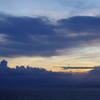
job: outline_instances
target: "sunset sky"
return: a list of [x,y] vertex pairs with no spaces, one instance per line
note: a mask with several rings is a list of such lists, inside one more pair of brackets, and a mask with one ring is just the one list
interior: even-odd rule
[[[21,65],[35,67],[44,68],[48,70],[57,71],[73,71],[77,72],[88,71],[92,69],[93,68],[85,68],[87,67],[99,66],[100,64],[100,1],[98,0],[0,0],[0,61],[4,59],[8,61],[8,65],[10,68],[14,68],[18,65],[19,66]],[[67,69],[62,67],[73,67],[68,69]],[[79,67],[80,69],[77,68]]]

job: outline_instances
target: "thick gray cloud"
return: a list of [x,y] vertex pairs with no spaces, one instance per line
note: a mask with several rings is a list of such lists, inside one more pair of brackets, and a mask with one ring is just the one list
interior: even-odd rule
[[49,21],[48,18],[44,17],[35,18],[25,17],[18,17],[5,15],[1,14],[0,17],[0,56],[3,57],[9,57],[28,56],[43,56],[48,57],[58,55],[63,55],[64,53],[65,52],[60,52],[61,50],[66,49],[66,52],[70,51],[68,50],[73,51],[75,47],[76,48],[85,46],[89,46],[92,42],[94,40],[100,39],[100,28],[99,30],[100,22],[100,18],[98,17],[79,16],[73,17],[66,19],[64,19],[58,20],[56,25]]
[[67,29],[71,32],[77,33],[81,34],[79,33],[88,33],[91,37],[91,35],[96,33],[97,34],[98,33],[99,35],[100,30],[99,25],[100,27],[100,18],[98,17],[83,16],[74,16],[76,17],[72,17],[68,19],[64,19],[57,21],[63,25],[63,28]]

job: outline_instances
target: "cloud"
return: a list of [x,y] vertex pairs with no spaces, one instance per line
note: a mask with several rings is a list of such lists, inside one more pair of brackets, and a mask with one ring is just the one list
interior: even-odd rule
[[[46,57],[64,55],[66,51],[67,53],[71,52],[75,50],[75,48],[87,47],[88,46],[95,45],[93,44],[97,42],[95,41],[99,41],[100,37],[99,35],[100,31],[99,27],[100,25],[100,18],[98,17],[79,16],[71,17],[72,18],[58,20],[56,25],[54,24],[45,17],[32,18],[30,17],[17,17],[8,15],[0,14],[0,37],[2,41],[0,41],[0,56],[3,57],[8,57],[35,56],[39,56]],[[62,50],[65,50],[65,52],[62,52]]]
[[89,71],[89,75],[100,75],[100,66],[96,66],[92,69],[94,70]]
[[76,34],[84,33],[88,33],[89,37],[90,36],[96,33],[97,34],[98,33],[99,35],[100,28],[99,30],[100,22],[100,18],[98,17],[84,16],[74,16],[76,17],[71,17],[68,19],[62,19],[58,21],[60,23],[64,26],[62,27],[70,31],[71,32],[78,33]]
[[[26,68],[23,66],[16,66],[16,68],[11,68],[7,67],[7,61],[3,60],[2,62],[1,60],[0,69],[0,88],[7,87],[5,88],[10,87],[10,88],[12,87],[16,88],[17,87],[35,87],[39,86],[37,87],[42,86],[42,87],[45,86],[56,86],[56,85],[58,86],[62,84],[71,84],[72,79],[69,79],[70,76],[71,78],[72,74],[72,73],[57,72],[47,71],[46,69],[42,68],[38,68],[34,67],[34,68],[27,66]],[[68,79],[70,80],[66,81],[67,77]]]
[[46,69],[42,68],[38,68],[34,67],[34,68],[27,66],[26,68],[23,66],[16,66],[16,68],[9,68],[7,65],[8,62],[4,60],[2,62],[1,60],[0,67],[0,76],[4,76],[2,75],[6,76],[4,75],[11,76],[31,76],[29,75],[36,76],[70,76],[71,74],[71,73],[57,72],[47,71]]
[[[1,60],[0,67],[0,88],[24,88],[41,87],[99,87],[100,81],[100,77],[99,79],[100,73],[100,66],[97,66],[93,67],[93,69],[87,73],[77,73],[75,74],[67,72],[59,72],[47,71],[46,69],[42,68],[31,67],[27,66],[28,67],[20,66],[16,66],[16,68],[9,68],[7,65],[7,61],[3,60],[2,62]],[[89,68],[87,67],[78,67],[83,69],[85,68]],[[72,67],[72,69],[75,68],[77,69],[77,67]]]
[[95,67],[59,67],[62,68],[63,70],[74,69],[93,69]]
[[[65,72],[57,72],[47,71],[46,69],[42,68],[38,68],[26,67],[26,68],[23,66],[18,67],[18,65],[16,68],[12,68],[0,66],[0,88],[24,88],[41,87],[99,87],[100,81],[99,76],[97,75],[100,75],[100,74],[96,75],[94,74],[78,73],[77,72],[75,77],[74,74]],[[95,74],[97,72],[96,70]]]

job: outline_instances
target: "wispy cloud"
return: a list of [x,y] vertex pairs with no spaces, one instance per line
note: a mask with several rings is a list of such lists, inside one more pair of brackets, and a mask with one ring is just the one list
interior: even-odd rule
[[59,67],[62,68],[63,70],[74,69],[93,69],[95,67]]

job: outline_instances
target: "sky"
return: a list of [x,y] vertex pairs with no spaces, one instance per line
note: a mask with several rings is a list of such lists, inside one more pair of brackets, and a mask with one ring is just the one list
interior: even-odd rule
[[[100,17],[99,19],[100,14],[99,12],[100,8],[99,3],[100,1],[96,0],[89,0],[91,1],[83,0],[71,0],[73,1],[67,0],[40,0],[20,0],[0,0],[0,52],[1,52],[0,56],[0,60],[6,59],[9,63],[9,67],[13,68],[17,65],[21,66],[22,65],[26,66],[28,65],[34,67],[42,67],[48,69],[46,70],[61,71],[65,71],[59,68],[63,66],[66,67],[70,66],[75,67],[89,67],[98,66],[99,64],[99,58],[100,53],[99,49],[100,49],[99,43],[100,39],[99,33],[100,31],[99,27]],[[88,70],[82,69],[81,72],[88,71]],[[80,70],[70,70],[75,72]],[[57,66],[59,67],[54,67]]]
[[68,87],[72,86],[79,87],[85,87],[83,86],[90,87],[99,87],[100,81],[99,76],[100,78],[100,60],[99,62],[100,56],[100,16],[100,0],[0,0],[0,88],[19,87],[37,87],[42,86],[42,87],[46,86],[51,87],[49,86]]
[[[99,47],[100,41],[100,11],[99,13],[100,7],[100,1],[98,0],[89,0],[91,1],[83,0],[40,0],[6,0],[0,0],[0,62],[4,59],[8,61],[8,66],[11,68],[16,68],[17,64],[19,66],[28,66],[26,65],[33,67],[44,68],[49,71],[51,70],[56,72],[61,71],[66,72],[64,71],[71,72],[69,71],[76,72],[84,72],[89,71],[95,66],[99,66],[100,52],[100,45]],[[66,69],[68,68],[66,67],[74,67],[72,68]],[[81,67],[85,67],[83,68],[81,70]],[[86,67],[90,67],[91,68],[86,68]]]
[[[6,59],[6,60],[10,62],[8,63],[9,67],[14,68],[18,65],[20,66],[22,65],[26,66],[28,65],[34,67],[40,67],[44,68],[48,70],[58,71],[66,71],[62,69],[59,67],[89,67],[98,66],[99,64],[99,58],[100,53],[99,48],[100,50],[99,43],[100,39],[99,32],[100,31],[99,27],[100,17],[99,19],[100,14],[99,12],[100,8],[99,4],[100,0],[89,0],[91,1],[83,0],[71,0],[73,1],[67,0],[40,0],[20,0],[0,0],[0,60]],[[71,70],[73,69],[69,70],[65,70],[68,71],[79,72],[83,72],[91,69],[83,69],[75,70],[77,69]]]

